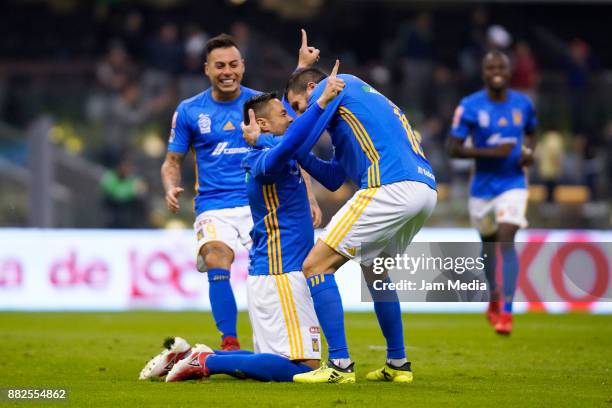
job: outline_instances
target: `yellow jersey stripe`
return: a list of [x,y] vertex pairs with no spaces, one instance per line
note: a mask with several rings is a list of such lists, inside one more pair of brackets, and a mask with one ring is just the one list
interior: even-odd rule
[[346,221],[344,226],[339,231],[332,244],[332,248],[336,248],[362,213],[374,195],[377,189],[369,189],[363,194],[363,198],[359,205],[352,205],[348,212],[352,214]]
[[350,127],[355,137],[359,143],[362,149],[372,164],[368,168],[368,187],[371,187],[375,179],[375,176],[372,172],[372,166],[376,160],[373,154],[369,150],[364,141],[360,132],[348,114],[344,113],[341,113],[341,116]]
[[376,150],[369,135],[359,120],[348,109],[341,107],[340,109],[341,115],[350,126],[362,149],[366,154],[371,163],[371,167],[373,167],[371,175],[370,174],[370,167],[368,170],[368,187],[380,186],[380,177],[378,163],[380,156]]
[[276,232],[276,240],[278,259],[278,271],[281,275],[283,272],[282,255],[280,230],[278,218],[278,209],[280,205],[276,188],[276,184],[273,184],[271,190],[271,196],[274,209],[273,219],[275,224]]
[[299,331],[297,323],[297,318],[293,298],[291,294],[291,289],[286,274],[282,274],[277,277],[278,283],[282,289],[287,311],[287,325],[290,342],[293,346],[294,354],[293,359],[299,359],[301,354],[300,350]]
[[[326,239],[326,242],[330,247],[335,248],[333,244],[337,235],[341,229],[342,230],[345,223],[351,216],[350,207],[343,215],[338,223],[335,225]],[[361,192],[355,201],[352,205],[359,206],[364,197]]]
[[286,288],[289,295],[289,303],[291,312],[293,317],[294,329],[294,333],[297,340],[296,344],[297,348],[297,354],[299,359],[304,359],[304,348],[301,333],[299,320],[296,306],[292,291],[291,285],[287,274],[283,274],[282,277],[285,281]]
[[272,221],[272,217],[273,209],[267,193],[268,191],[268,186],[264,184],[263,188],[263,192],[264,200],[268,214],[264,218],[266,225],[268,236],[268,245],[269,267],[270,267],[269,272],[271,274],[277,274],[277,265],[276,260],[277,256],[276,251],[274,226]]
[[278,235],[278,225],[275,221],[276,213],[276,209],[273,201],[271,197],[271,185],[264,185],[264,198],[268,212],[267,216],[270,229],[270,233],[269,237],[270,241],[272,257],[272,265],[271,274],[279,274],[279,246],[277,245]]
[[280,275],[275,275],[275,279],[276,281],[278,294],[281,301],[282,308],[289,342],[290,350],[290,358],[295,360],[296,356],[296,350],[293,333],[292,334],[291,322],[289,317],[287,300],[283,288],[283,283]]
[[358,208],[362,205],[361,204],[365,199],[365,195],[368,190],[359,193],[358,197],[345,213],[340,220],[334,227],[328,236],[325,241],[330,247],[335,248],[336,244],[337,237],[344,228],[345,224],[351,219],[353,207]]

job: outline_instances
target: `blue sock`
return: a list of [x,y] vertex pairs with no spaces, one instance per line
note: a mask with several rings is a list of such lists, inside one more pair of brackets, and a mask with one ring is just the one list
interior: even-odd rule
[[[373,299],[375,311],[379,324],[387,343],[387,359],[400,359],[406,357],[404,344],[403,327],[399,299],[395,290],[374,290],[373,286],[367,285]],[[382,282],[390,283],[391,279],[387,276]]]
[[344,327],[344,317],[341,297],[333,274],[320,274],[308,278],[308,284],[313,301],[316,314],[328,344],[329,359],[349,358],[348,350]]
[[512,304],[517,282],[519,270],[518,258],[513,245],[504,246],[502,243],[503,276],[504,306],[503,308],[504,312],[512,313]]
[[493,234],[493,236],[483,237],[481,256],[483,257],[484,268],[485,276],[488,281],[490,300],[499,300],[496,298],[492,298],[497,296],[497,278],[496,274],[497,260],[496,254],[497,256],[495,237]]
[[254,354],[254,352],[249,350],[213,350],[216,355],[250,355]]
[[284,357],[273,354],[262,353],[262,354],[239,355],[209,355],[206,360],[206,367],[210,370],[211,374],[226,374],[241,378],[248,378],[267,382],[271,381],[284,382],[291,382],[294,375],[306,372],[313,370],[304,364],[298,362],[294,362]]
[[230,283],[230,272],[225,269],[217,269],[213,268],[208,270],[209,292],[209,296],[213,315],[217,328],[222,333],[222,339],[228,336],[237,337],[237,308],[235,298]]

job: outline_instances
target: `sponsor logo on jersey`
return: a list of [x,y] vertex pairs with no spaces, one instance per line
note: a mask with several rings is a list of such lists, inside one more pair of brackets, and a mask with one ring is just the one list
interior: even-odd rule
[[503,127],[507,126],[508,124],[508,120],[504,117],[500,117],[498,121],[498,126]]
[[483,128],[489,127],[490,123],[490,117],[488,113],[488,112],[481,110],[478,113],[478,122],[480,127]]
[[211,120],[209,115],[207,114],[200,114],[198,117],[198,126],[201,134],[206,134],[211,132]]
[[230,121],[228,121],[223,128],[224,131],[229,131],[234,130],[236,129],[232,122]]
[[421,167],[422,166],[417,166],[417,170],[419,174],[424,175],[429,178],[435,181],[435,177],[432,172],[428,170]]
[[518,109],[514,109],[512,110],[513,124],[516,126],[521,126],[522,124],[522,112]]
[[229,142],[219,142],[211,154],[212,156],[216,156],[224,154],[232,155],[233,154],[243,154],[248,152],[249,148],[245,147],[243,147],[227,148]]

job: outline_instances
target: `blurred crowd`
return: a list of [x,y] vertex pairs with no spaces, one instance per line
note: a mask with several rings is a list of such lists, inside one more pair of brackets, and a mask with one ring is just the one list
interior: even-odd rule
[[[462,97],[481,88],[480,61],[486,50],[499,49],[508,53],[513,63],[512,87],[529,95],[538,109],[539,118],[537,162],[530,174],[531,183],[542,186],[541,202],[553,203],[561,198],[554,191],[562,185],[580,186],[586,193],[585,202],[608,201],[612,170],[612,117],[609,94],[611,84],[597,51],[587,41],[575,35],[562,37],[544,26],[534,26],[526,37],[493,20],[485,8],[475,6],[467,14],[463,33],[457,33],[456,46],[451,50],[437,36],[440,31],[435,11],[408,12],[370,56],[352,50],[353,44],[347,42],[342,50],[324,36],[311,31],[311,42],[322,50],[322,66],[326,68],[337,55],[342,61],[342,71],[359,75],[402,107],[421,136],[423,146],[437,177],[452,198],[465,197],[467,186],[470,162],[448,160],[445,145],[454,109]],[[92,56],[94,64],[85,70],[87,88],[80,100],[81,111],[72,116],[64,114],[65,122],[78,122],[83,145],[77,152],[108,169],[99,184],[106,213],[105,224],[110,227],[159,226],[165,222],[159,172],[173,110],[179,101],[207,89],[209,83],[203,73],[204,49],[207,39],[220,33],[195,21],[167,18],[152,26],[140,9],[126,11],[107,26],[99,55]],[[246,61],[247,72],[243,84],[259,90],[281,89],[296,63],[299,25],[294,25],[294,41],[287,41],[244,19],[236,19],[223,30],[234,37]],[[353,190],[348,186],[334,195],[317,188],[323,211],[330,215]],[[332,149],[325,136],[316,147],[320,155],[329,156]],[[192,171],[185,174],[185,184],[194,182]],[[15,108],[4,106],[0,96],[3,115]],[[535,50],[546,50],[544,63]],[[192,216],[186,211],[184,218],[188,221]]]

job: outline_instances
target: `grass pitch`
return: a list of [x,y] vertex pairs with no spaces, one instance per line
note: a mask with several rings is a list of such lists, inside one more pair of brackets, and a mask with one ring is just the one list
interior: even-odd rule
[[[515,316],[515,331],[509,339],[495,335],[481,315],[404,315],[409,358],[413,363],[415,382],[409,385],[365,382],[366,371],[379,367],[384,361],[384,342],[373,313],[348,314],[346,322],[350,349],[356,364],[358,383],[353,385],[308,385],[268,383],[237,380],[227,376],[217,376],[207,381],[168,384],[158,381],[137,381],[138,373],[148,359],[160,351],[163,338],[169,335],[181,335],[192,343],[201,342],[217,347],[219,342],[210,313],[130,312],[126,313],[0,313],[0,388],[69,388],[68,401],[62,404],[73,406],[131,406],[274,407],[278,406],[320,407],[365,406],[371,407],[468,406],[612,406],[612,316],[531,314]],[[251,347],[248,317],[243,312],[239,319],[239,331],[244,348]],[[0,399],[0,406],[11,403]]]

